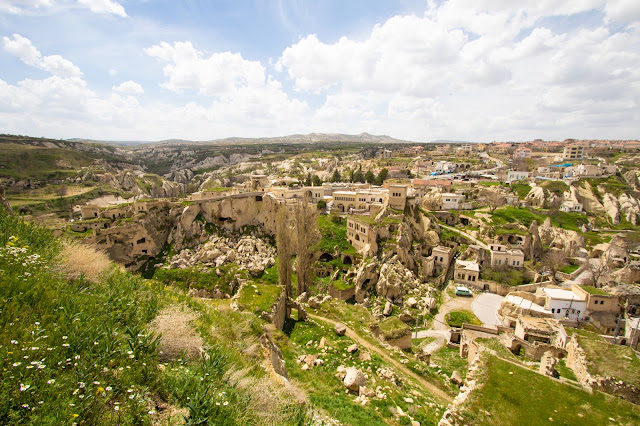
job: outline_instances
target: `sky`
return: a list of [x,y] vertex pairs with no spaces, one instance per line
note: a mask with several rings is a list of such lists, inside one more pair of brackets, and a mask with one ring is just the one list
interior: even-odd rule
[[301,133],[371,133],[420,142],[444,139],[476,142],[581,139],[640,139],[640,0],[426,0],[0,0],[0,133],[60,138],[141,141],[174,139],[209,140],[230,137],[270,137]]

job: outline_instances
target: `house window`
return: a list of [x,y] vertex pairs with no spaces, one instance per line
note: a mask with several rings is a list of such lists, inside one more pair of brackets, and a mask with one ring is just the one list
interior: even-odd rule
[[553,313],[555,313],[555,308],[552,308],[551,311]]

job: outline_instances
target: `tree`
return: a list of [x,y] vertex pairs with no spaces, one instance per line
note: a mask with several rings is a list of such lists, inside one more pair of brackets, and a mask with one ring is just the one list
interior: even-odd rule
[[491,213],[492,213],[499,207],[505,204],[506,199],[503,195],[496,191],[488,190],[484,190],[483,194],[481,197],[482,202],[488,206]]
[[310,266],[314,251],[313,247],[319,240],[320,235],[317,224],[318,210],[310,207],[308,195],[298,200],[295,211],[296,254],[296,271],[298,280],[297,291],[298,296],[305,292],[309,291],[311,280],[311,271]]
[[362,167],[360,166],[353,174],[353,176],[352,181],[355,182],[364,183],[365,181],[365,177],[362,171]]
[[368,170],[364,177],[366,182],[370,184],[373,184],[375,180],[375,176],[373,172],[370,170]]
[[317,207],[320,211],[321,210],[326,208],[327,204],[325,200],[319,200],[317,203]]
[[61,198],[67,195],[68,191],[68,188],[66,184],[60,184],[55,190],[56,195],[57,195]]
[[323,182],[321,178],[320,178],[315,174],[314,173],[312,180],[312,185],[315,186],[322,186]]
[[567,257],[563,250],[559,249],[550,249],[543,255],[540,264],[541,272],[545,271],[550,273],[552,281],[555,281],[555,275],[559,269],[567,264]]
[[304,185],[307,186],[311,186],[312,184],[312,176],[310,172],[308,172],[306,177],[304,181]]
[[[276,215],[276,240],[277,256],[278,265],[277,265],[279,284],[285,289],[287,300],[292,298],[292,287],[291,283],[292,269],[292,245],[290,228],[288,225],[287,209],[285,205],[280,205]],[[290,310],[286,309],[287,317],[290,315]]]
[[341,182],[341,176],[337,168],[335,169],[334,170],[331,178],[331,182],[338,183],[336,182]]
[[382,185],[384,182],[388,177],[389,172],[387,168],[383,168],[379,172],[375,182],[376,185]]

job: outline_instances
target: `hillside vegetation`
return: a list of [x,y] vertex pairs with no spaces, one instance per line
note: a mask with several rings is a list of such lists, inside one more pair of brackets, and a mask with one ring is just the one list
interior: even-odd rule
[[[91,250],[79,256],[70,254],[68,245],[56,241],[48,231],[8,215],[1,211],[0,216],[0,322],[3,332],[0,336],[0,421],[5,424],[242,424],[304,424],[309,420],[306,408],[272,384],[259,359],[247,359],[239,353],[257,341],[257,336],[262,333],[261,324],[255,316],[236,312],[221,314],[215,306],[183,295],[158,283],[122,272],[98,253]],[[163,339],[156,333],[158,318],[181,311],[188,312],[188,320],[182,321],[193,336],[194,356],[166,356],[172,346],[170,335]],[[180,318],[169,318],[172,324],[180,323]],[[88,250],[79,245],[71,251]],[[100,267],[90,267],[101,259]]]

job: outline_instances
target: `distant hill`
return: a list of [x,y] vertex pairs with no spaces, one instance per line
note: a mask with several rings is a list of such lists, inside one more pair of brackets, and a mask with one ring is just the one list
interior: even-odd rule
[[435,140],[428,143],[443,144],[476,144],[481,142],[466,141],[446,140]]
[[102,143],[122,145],[154,145],[159,144],[166,145],[189,144],[204,144],[220,145],[243,144],[260,144],[281,143],[302,144],[307,143],[330,142],[351,142],[382,143],[388,144],[401,143],[414,143],[414,142],[397,139],[386,135],[372,135],[365,132],[360,134],[354,135],[331,133],[321,133],[299,134],[275,137],[253,138],[248,138],[234,137],[204,141],[194,141],[179,139],[172,139],[152,142],[146,141],[113,141],[95,140],[79,138],[69,139],[69,141],[91,143]]

